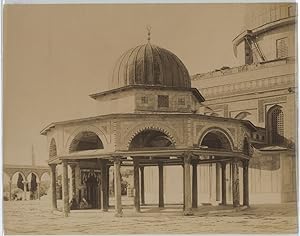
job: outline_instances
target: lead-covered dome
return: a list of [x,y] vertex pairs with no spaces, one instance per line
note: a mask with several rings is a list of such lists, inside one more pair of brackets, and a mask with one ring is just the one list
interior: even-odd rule
[[188,71],[180,59],[175,55],[172,52],[149,43],[142,45],[140,45],[125,52],[120,58],[116,64],[113,73],[111,88],[113,89],[131,85],[163,86],[168,87],[187,88],[191,88],[191,80]]

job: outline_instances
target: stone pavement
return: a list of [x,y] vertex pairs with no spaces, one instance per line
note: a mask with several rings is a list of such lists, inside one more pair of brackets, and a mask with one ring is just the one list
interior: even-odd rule
[[49,202],[44,200],[39,201],[20,201],[4,202],[4,226],[5,234],[140,234],[144,233],[149,234],[166,234],[175,233],[179,234],[196,233],[282,233],[297,233],[297,212],[295,203],[284,204],[256,205],[246,210],[235,212],[230,210],[231,206],[224,207],[220,206],[202,206],[195,210],[195,216],[182,216],[182,206],[170,205],[164,209],[160,209],[155,206],[150,206],[142,207],[142,213],[135,213],[132,206],[125,206],[124,212],[124,216],[120,218],[114,217],[114,210],[110,208],[109,212],[103,212],[100,210],[83,210],[71,211],[70,217],[65,218],[58,214],[52,214]]

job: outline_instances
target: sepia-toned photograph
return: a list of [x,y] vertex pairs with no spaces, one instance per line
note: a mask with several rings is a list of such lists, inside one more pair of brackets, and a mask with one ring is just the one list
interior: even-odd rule
[[297,2],[239,3],[138,3],[133,4],[109,3],[51,4],[15,3],[9,1],[3,4],[2,38],[3,50],[3,167],[2,171],[3,201],[3,234],[8,235],[30,235],[173,234],[298,234],[297,188],[297,134],[298,130],[297,109]]

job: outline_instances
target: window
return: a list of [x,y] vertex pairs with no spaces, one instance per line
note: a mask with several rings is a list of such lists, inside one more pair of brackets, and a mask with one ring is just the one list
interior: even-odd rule
[[276,40],[276,57],[279,58],[283,58],[288,56],[288,44],[287,37],[279,39]]
[[276,105],[270,109],[268,113],[268,128],[269,140],[270,144],[282,144],[284,141],[284,114],[281,107],[277,105]]
[[178,105],[185,105],[185,98],[181,97],[182,98],[178,98]]
[[141,103],[144,104],[148,104],[148,97],[143,96],[145,97],[141,97]]
[[169,107],[169,96],[165,95],[158,95],[158,106],[159,108],[164,107]]
[[288,6],[288,16],[295,16],[295,7],[293,6]]

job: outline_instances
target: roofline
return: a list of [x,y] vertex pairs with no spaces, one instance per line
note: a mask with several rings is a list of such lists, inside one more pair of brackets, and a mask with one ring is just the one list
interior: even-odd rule
[[205,100],[197,88],[188,88],[176,87],[157,85],[144,85],[140,84],[142,85],[129,85],[118,88],[113,89],[89,95],[91,98],[96,99],[99,97],[102,97],[110,94],[117,93],[130,90],[137,89],[148,89],[153,90],[151,89],[167,90],[186,91],[191,91],[198,100],[200,102],[204,102]]
[[232,40],[234,52],[234,53],[236,57],[237,52],[236,49],[237,47],[242,41],[246,36],[256,36],[269,30],[271,30],[281,26],[283,26],[295,23],[296,17],[297,16],[290,16],[288,17],[279,19],[275,21],[269,22],[262,25],[256,27],[252,29],[249,29],[245,30],[239,34]]
[[155,115],[164,116],[171,116],[169,115],[178,116],[201,117],[204,117],[208,119],[228,121],[228,120],[239,123],[246,126],[254,131],[258,130],[257,129],[255,125],[251,122],[247,120],[241,120],[232,118],[220,117],[210,116],[201,114],[193,113],[181,113],[170,112],[166,113],[118,113],[108,114],[90,117],[71,120],[67,120],[56,122],[54,122],[45,127],[40,133],[42,135],[46,135],[49,130],[57,125],[62,125],[68,123],[75,123],[89,121],[93,120],[109,118],[110,117],[114,118],[118,118],[124,116],[157,116]]

